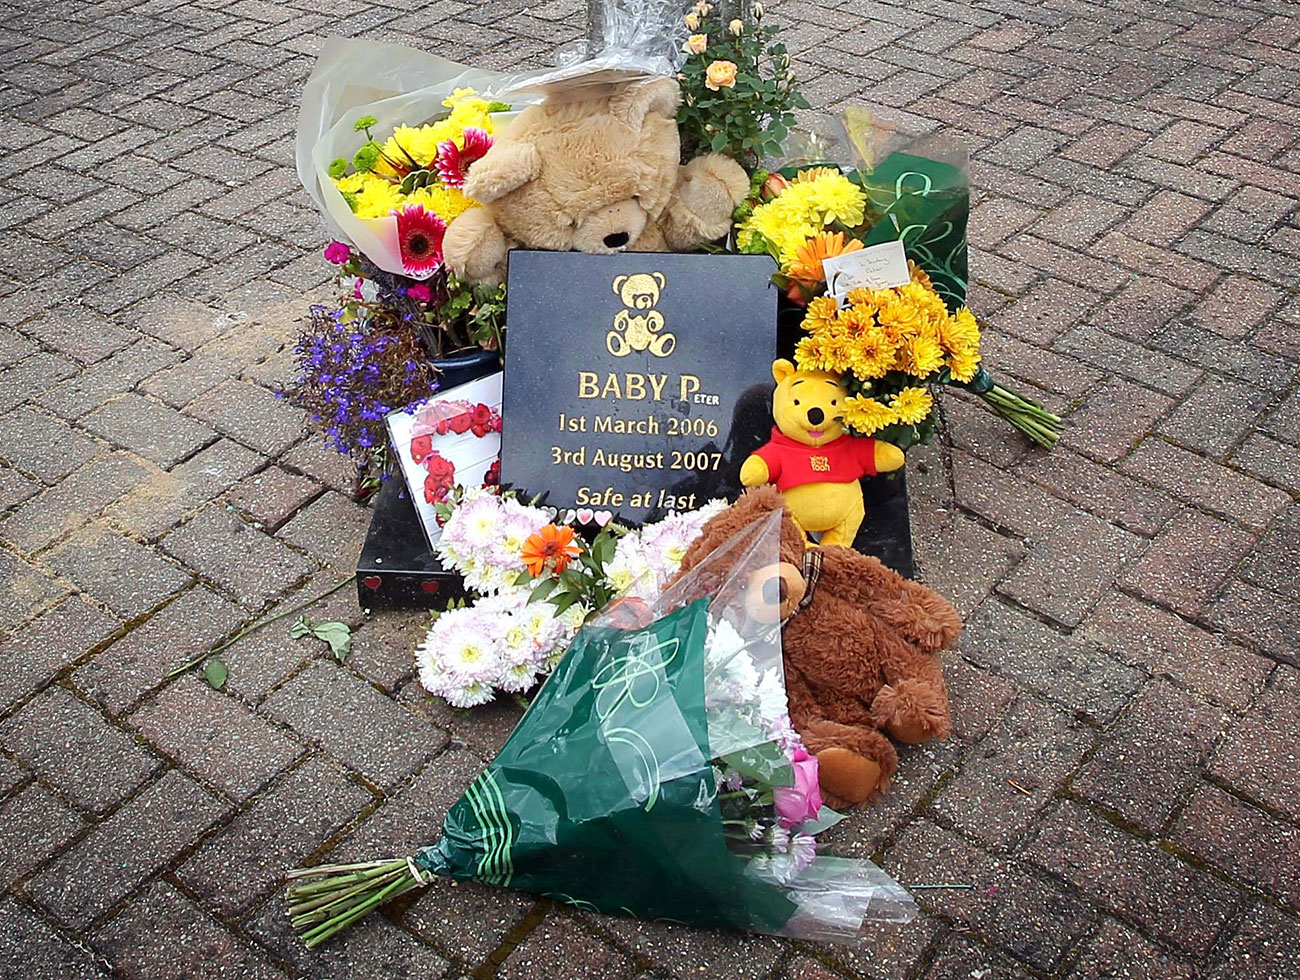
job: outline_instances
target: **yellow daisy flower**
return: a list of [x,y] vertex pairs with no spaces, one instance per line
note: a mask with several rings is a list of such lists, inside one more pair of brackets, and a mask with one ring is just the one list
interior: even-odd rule
[[955,354],[948,359],[947,363],[952,377],[957,381],[964,383],[971,381],[978,371],[981,358],[976,350],[975,352]]
[[944,363],[944,353],[939,344],[931,338],[923,336],[915,336],[908,339],[904,345],[907,373],[919,378],[927,377],[942,367]]
[[801,324],[802,329],[811,333],[816,333],[832,329],[836,324],[838,309],[836,302],[832,297],[823,295],[814,298],[809,302],[805,316]]
[[890,407],[901,422],[908,424],[917,424],[924,420],[930,413],[933,407],[933,397],[928,391],[920,387],[910,387],[903,389],[894,395],[890,403]]
[[832,370],[827,363],[826,338],[819,334],[813,334],[800,339],[796,345],[795,354],[796,365],[801,370]]
[[870,435],[879,430],[898,421],[896,414],[891,408],[868,396],[853,396],[845,401],[844,421],[846,425],[861,435]]
[[850,368],[855,376],[864,380],[879,378],[888,372],[893,365],[897,354],[897,346],[882,331],[873,331],[856,338],[850,360]]

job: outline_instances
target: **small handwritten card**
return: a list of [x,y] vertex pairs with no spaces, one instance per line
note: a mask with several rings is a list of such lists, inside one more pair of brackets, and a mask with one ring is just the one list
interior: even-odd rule
[[822,264],[828,286],[828,292],[842,306],[849,291],[859,288],[882,289],[904,285],[911,281],[904,246],[900,240],[878,244],[823,260]]

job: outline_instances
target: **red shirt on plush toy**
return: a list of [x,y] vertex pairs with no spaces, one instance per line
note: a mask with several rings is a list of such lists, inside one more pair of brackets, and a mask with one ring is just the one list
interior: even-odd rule
[[764,461],[769,469],[767,482],[773,483],[783,492],[805,484],[817,482],[845,483],[877,474],[875,458],[877,440],[869,437],[859,438],[843,434],[831,442],[814,447],[797,441],[782,433],[779,427],[773,426],[771,440],[753,454]]
[[903,453],[894,445],[868,437],[854,437],[844,430],[841,419],[848,392],[839,376],[823,371],[798,371],[790,361],[781,358],[773,364],[773,377],[777,384],[773,400],[774,427],[771,440],[744,460],[740,482],[751,487],[773,482],[784,495],[789,512],[806,533],[821,532],[820,544],[850,546],[866,514],[859,479],[899,469],[904,463]]

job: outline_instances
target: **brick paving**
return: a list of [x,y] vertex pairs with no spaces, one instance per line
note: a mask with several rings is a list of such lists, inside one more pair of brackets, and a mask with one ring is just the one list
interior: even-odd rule
[[819,108],[856,99],[907,131],[953,130],[973,152],[972,305],[991,324],[985,344],[999,369],[1067,417],[1062,446],[1043,455],[962,396],[945,396],[948,440],[912,457],[913,519],[922,573],[969,617],[966,635],[947,661],[957,726],[951,742],[906,751],[893,793],[827,834],[841,853],[873,856],[909,884],[971,883],[973,891],[923,893],[923,914],[906,929],[876,927],[856,950],[577,915],[513,892],[442,882],[313,954],[290,937],[275,888],[286,865],[398,852],[423,840],[519,717],[511,703],[462,714],[423,698],[409,666],[420,615],[368,616],[344,590],[311,612],[361,626],[348,663],[275,625],[230,647],[225,690],[167,672],[256,619],[323,591],[349,573],[367,518],[349,496],[351,475],[274,392],[288,375],[294,322],[327,278],[320,226],[293,173],[292,134],[300,88],[326,35],[369,35],[492,67],[539,66],[585,27],[580,0],[288,0],[0,0],[0,605],[0,975],[27,978],[647,978],[1288,980],[1300,975],[1300,388],[1300,12],[1292,0],[843,0],[770,3]]

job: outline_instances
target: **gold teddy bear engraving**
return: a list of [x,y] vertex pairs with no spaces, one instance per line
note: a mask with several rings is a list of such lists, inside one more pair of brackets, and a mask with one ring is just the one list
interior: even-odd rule
[[675,334],[663,332],[666,322],[662,314],[654,309],[666,284],[666,278],[661,271],[616,276],[612,283],[612,289],[629,309],[621,310],[613,319],[613,329],[607,333],[606,344],[610,353],[618,358],[635,351],[649,351],[655,356],[666,357],[674,350],[676,342]]

